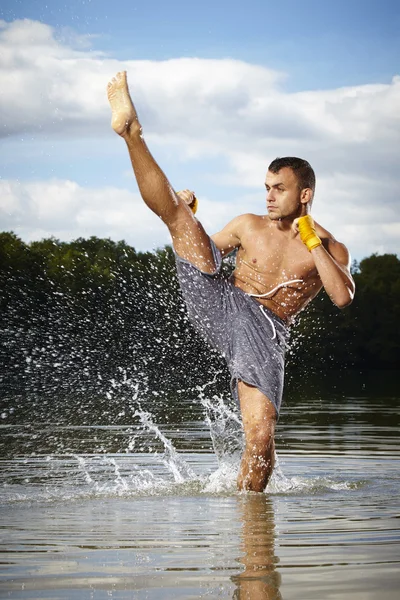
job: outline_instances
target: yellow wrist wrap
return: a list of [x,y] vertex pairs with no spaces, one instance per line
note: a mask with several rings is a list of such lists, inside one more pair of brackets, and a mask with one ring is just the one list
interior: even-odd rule
[[194,196],[194,198],[192,202],[189,206],[194,214],[197,212],[198,206],[198,200],[196,196]]
[[313,218],[309,215],[305,215],[299,219],[298,223],[298,227],[300,235],[301,240],[307,247],[309,251],[317,247],[322,244],[321,240],[316,233]]

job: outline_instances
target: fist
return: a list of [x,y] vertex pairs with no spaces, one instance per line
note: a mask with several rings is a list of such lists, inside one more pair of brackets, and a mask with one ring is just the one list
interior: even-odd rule
[[311,215],[308,214],[306,215],[294,220],[292,227],[296,232],[299,232],[301,240],[307,247],[310,252],[314,249],[322,244],[322,242],[316,232],[315,225]]
[[292,224],[292,229],[293,233],[298,234],[299,232],[302,237],[302,231],[306,228],[308,234],[308,230],[312,230],[315,234],[315,227],[313,219],[310,214],[307,214],[303,216],[295,219],[294,220]]
[[299,222],[300,218],[297,218],[293,220],[292,227],[291,226],[292,231],[294,234],[298,234],[299,232]]
[[188,205],[191,209],[194,214],[197,210],[198,205],[198,201],[196,197],[194,192],[186,189],[178,192],[177,191],[177,196]]

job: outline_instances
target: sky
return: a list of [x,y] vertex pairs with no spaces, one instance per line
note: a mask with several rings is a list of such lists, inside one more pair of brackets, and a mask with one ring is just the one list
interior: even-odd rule
[[397,0],[279,1],[215,1],[190,2],[74,0],[3,0],[0,7],[0,231],[13,231],[26,242],[52,236],[63,241],[94,235],[128,242],[138,250],[151,250],[170,242],[165,226],[145,207],[139,195],[124,142],[111,130],[106,90],[107,81],[119,70],[127,70],[130,87],[148,145],[175,189],[191,188],[199,198],[198,217],[211,235],[240,213],[266,214],[264,179],[269,162],[278,156],[299,156],[308,160],[316,171],[317,187],[312,213],[318,222],[349,247],[353,259],[359,260],[373,253],[400,253],[400,7]]

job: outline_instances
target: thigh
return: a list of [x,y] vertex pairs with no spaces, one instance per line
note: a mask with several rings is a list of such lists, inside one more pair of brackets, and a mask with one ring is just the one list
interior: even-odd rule
[[[260,309],[261,305],[246,297],[243,303],[233,317],[234,321],[231,330],[231,341],[232,353],[229,367],[232,377],[231,386],[234,399],[239,400],[236,382],[242,381],[248,383],[248,388],[242,388],[242,395],[245,401],[249,394],[251,398],[250,405],[256,404],[263,408],[266,398],[274,404],[278,417],[282,396],[284,377],[284,347],[281,341],[281,335],[276,322],[276,335],[273,339],[271,324]],[[252,391],[251,386],[257,389]]]
[[233,286],[220,274],[222,257],[212,240],[208,238],[208,242],[212,253],[215,266],[214,273],[204,272],[188,260],[183,258],[177,254],[176,259],[177,274],[183,298],[185,302],[190,321],[203,337],[228,360],[230,355],[230,330],[229,323],[231,319],[232,307],[229,301],[231,297]]
[[173,222],[168,225],[174,249],[178,256],[185,260],[189,261],[195,267],[206,273],[214,273],[216,266],[210,240],[202,225],[193,215],[190,209],[185,204],[179,212],[176,218]]
[[213,276],[200,271],[190,263],[183,261],[177,256],[177,273],[182,295],[185,302],[189,319],[191,323],[207,342],[227,358],[229,354],[229,328],[226,323],[229,319],[229,312],[226,300],[226,282],[220,275]]

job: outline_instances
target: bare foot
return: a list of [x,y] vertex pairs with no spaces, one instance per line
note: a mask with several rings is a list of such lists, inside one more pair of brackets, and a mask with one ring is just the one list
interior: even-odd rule
[[123,71],[116,74],[116,75],[108,84],[107,89],[108,99],[110,103],[112,111],[112,118],[111,125],[115,132],[122,136],[129,132],[133,123],[137,125],[138,132],[141,128],[138,119],[137,114],[131,99],[128,88],[126,71]]

